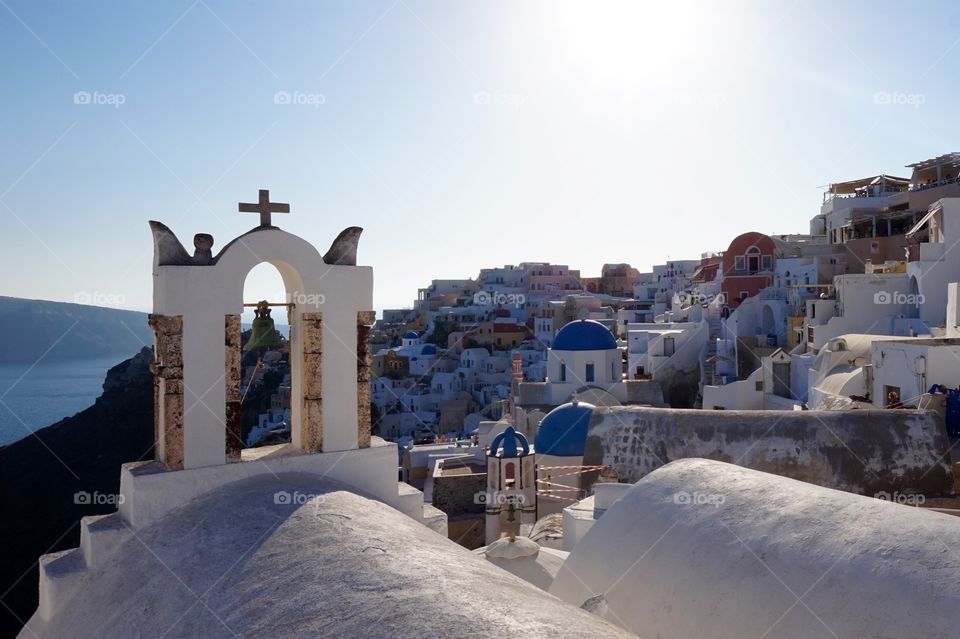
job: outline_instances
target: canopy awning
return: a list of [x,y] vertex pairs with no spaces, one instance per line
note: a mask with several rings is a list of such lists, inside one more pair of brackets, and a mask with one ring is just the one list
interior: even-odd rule
[[938,166],[952,166],[956,167],[960,166],[960,153],[954,152],[915,163],[906,165],[907,168],[911,168],[915,171],[920,171]]
[[910,179],[882,174],[854,180],[831,184],[829,187],[830,192],[837,194],[853,194],[858,190],[871,185],[882,184],[893,186],[906,187],[910,184]]
[[912,239],[932,218],[940,209],[938,207],[930,210],[905,234],[905,238],[908,240]]

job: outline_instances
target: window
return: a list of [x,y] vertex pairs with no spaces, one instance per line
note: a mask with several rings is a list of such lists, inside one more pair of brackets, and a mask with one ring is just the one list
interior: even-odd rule
[[790,386],[791,370],[790,372],[791,362],[775,362],[773,365],[773,376],[774,394],[781,397],[789,399],[792,397]]
[[749,296],[749,292],[747,291],[740,291],[739,295],[739,299],[742,301],[748,298]]
[[585,382],[594,382],[594,376],[595,378],[594,369],[594,363],[590,362],[586,364],[585,373]]
[[563,362],[561,362],[560,367],[560,382],[566,382],[566,364]]
[[735,256],[735,261],[734,270],[738,271],[742,271],[746,269],[746,257],[741,255],[742,256]]
[[758,380],[755,384],[755,389],[758,393],[763,391],[763,382]]
[[772,269],[772,255],[762,255],[762,270],[768,271]]
[[675,351],[675,337],[665,337],[663,340],[663,355],[666,357],[672,356]]
[[884,406],[887,408],[902,408],[903,404],[901,402],[901,392],[900,388],[896,386],[884,385]]

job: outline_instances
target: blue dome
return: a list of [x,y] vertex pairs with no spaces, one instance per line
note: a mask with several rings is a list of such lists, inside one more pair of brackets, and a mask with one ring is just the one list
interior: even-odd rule
[[[529,445],[526,437],[522,434],[516,432],[512,426],[508,426],[505,430],[496,436],[492,442],[490,447],[489,456],[497,456],[498,450],[502,444],[502,454],[498,456],[505,458],[512,458],[529,455]],[[523,451],[522,455],[519,453],[518,444]]]
[[418,339],[418,336],[419,337],[417,333],[413,331],[409,331],[404,335],[404,339]]
[[602,324],[594,320],[583,319],[572,321],[559,330],[554,339],[552,349],[564,351],[594,351],[616,349],[617,344],[611,332]]
[[437,350],[435,346],[431,344],[426,344],[421,350],[421,355],[437,355]]
[[585,448],[589,424],[595,407],[589,403],[575,401],[557,407],[545,416],[541,422],[535,438],[535,449],[537,454],[542,454],[566,457],[583,456]]

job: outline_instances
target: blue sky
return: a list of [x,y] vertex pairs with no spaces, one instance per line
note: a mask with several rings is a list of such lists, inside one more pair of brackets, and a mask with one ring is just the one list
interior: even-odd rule
[[[324,249],[344,226],[364,226],[359,262],[375,267],[375,307],[407,306],[430,278],[474,276],[480,267],[537,260],[567,263],[595,276],[604,262],[626,261],[640,267],[723,249],[741,231],[803,232],[820,205],[821,185],[880,172],[908,174],[902,165],[955,150],[960,7],[954,3],[834,2],[428,2],[180,1],[56,2],[1,0],[0,53],[3,57],[0,174],[0,294],[59,300],[90,299],[148,311],[151,287],[149,218],[167,222],[188,246],[194,232],[212,232],[216,249],[257,223],[256,216],[236,213],[237,201],[252,201],[261,187],[293,209],[277,223]],[[272,296],[280,280],[265,266],[250,276],[249,298]],[[77,92],[89,93],[92,104],[75,103]]]

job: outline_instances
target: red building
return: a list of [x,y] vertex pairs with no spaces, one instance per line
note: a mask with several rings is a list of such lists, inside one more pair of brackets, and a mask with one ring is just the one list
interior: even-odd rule
[[749,232],[740,235],[733,240],[723,255],[722,266],[721,292],[725,295],[727,304],[731,308],[736,308],[743,299],[757,294],[761,289],[772,285],[776,259],[774,241],[767,235],[757,232]]

